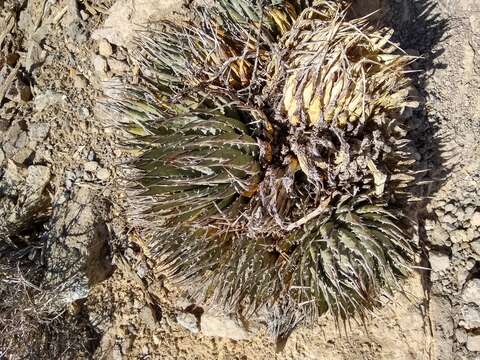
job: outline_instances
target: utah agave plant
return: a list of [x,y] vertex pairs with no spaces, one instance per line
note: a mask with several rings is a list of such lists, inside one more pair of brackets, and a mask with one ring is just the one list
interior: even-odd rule
[[398,278],[407,275],[413,257],[412,224],[404,212],[410,199],[411,186],[415,183],[414,158],[399,112],[412,104],[409,98],[408,64],[413,60],[390,41],[390,29],[373,27],[366,19],[348,19],[348,2],[324,0],[309,2],[294,0],[265,2],[253,0],[218,0],[211,9],[198,8],[192,20],[179,23],[163,22],[161,29],[139,34],[137,56],[143,75],[141,85],[127,85],[119,98],[108,100],[108,107],[122,114],[121,126],[132,134],[131,144],[142,153],[128,165],[136,171],[128,192],[132,207],[130,218],[148,242],[159,266],[171,280],[188,286],[189,291],[201,301],[211,302],[247,316],[266,308],[274,316],[272,330],[277,335],[288,332],[301,320],[312,320],[329,310],[339,321],[355,314],[363,316],[379,305],[383,296],[398,288]]

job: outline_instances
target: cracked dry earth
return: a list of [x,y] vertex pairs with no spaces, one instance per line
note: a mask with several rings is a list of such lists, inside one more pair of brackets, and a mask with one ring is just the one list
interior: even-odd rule
[[[409,54],[422,56],[414,65],[417,89],[425,100],[420,109],[409,114],[414,128],[419,160],[434,181],[427,184],[418,216],[418,239],[423,251],[418,258],[418,270],[404,283],[405,295],[399,294],[363,325],[351,322],[346,335],[326,316],[311,328],[302,327],[293,333],[282,352],[277,353],[262,324],[243,322],[194,304],[157,272],[141,241],[124,221],[120,174],[115,170],[130,154],[117,145],[118,133],[102,125],[102,114],[95,101],[103,95],[105,80],[134,81],[138,80],[138,69],[128,56],[133,49],[131,40],[136,25],[186,15],[180,1],[130,0],[45,0],[5,1],[0,2],[0,228],[16,223],[39,222],[44,245],[38,247],[32,258],[40,254],[47,264],[43,282],[46,289],[56,289],[55,306],[87,322],[92,330],[94,341],[88,350],[64,358],[126,359],[480,359],[480,6],[479,0],[422,0],[358,1],[361,11],[369,12],[382,6],[383,18],[395,29],[396,40]],[[22,355],[0,347],[0,358],[17,359]],[[46,203],[52,208],[45,214],[35,215],[35,204]]]

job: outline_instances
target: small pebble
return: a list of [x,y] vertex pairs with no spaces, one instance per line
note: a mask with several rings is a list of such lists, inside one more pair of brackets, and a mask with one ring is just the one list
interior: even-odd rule
[[480,212],[476,211],[472,216],[470,220],[471,225],[474,227],[480,227]]
[[89,161],[93,161],[95,158],[95,152],[92,150],[91,149],[88,153],[87,158]]
[[85,11],[84,10],[80,10],[80,15],[82,19],[82,20],[86,21],[89,17],[89,14]]
[[96,161],[89,161],[84,164],[84,167],[85,171],[94,172],[98,169],[99,165]]
[[99,55],[95,55],[92,61],[93,65],[93,66],[97,75],[102,80],[106,78],[107,64],[106,60],[101,56]]
[[67,97],[66,95],[49,90],[48,90],[43,93],[37,95],[34,100],[35,109],[40,112],[50,107],[55,106],[62,106],[66,104]]
[[86,79],[83,75],[75,75],[73,79],[74,84],[75,88],[79,89],[83,89],[87,87],[88,83]]
[[85,107],[81,107],[79,111],[80,116],[82,119],[86,119],[87,118],[90,116],[90,111]]
[[194,314],[188,313],[181,313],[176,316],[176,319],[179,325],[180,325],[194,334],[199,332],[200,331],[198,321]]
[[456,254],[460,252],[461,248],[460,244],[458,243],[454,243],[451,247],[452,253]]
[[110,57],[113,53],[113,49],[110,43],[105,39],[101,39],[98,44],[99,49],[99,53],[100,55],[105,57],[106,58]]
[[475,211],[475,207],[471,206],[469,206],[465,208],[465,215],[467,216],[471,216]]
[[33,150],[28,147],[24,147],[15,153],[15,154],[12,158],[13,161],[19,164],[23,164],[27,162],[27,160],[31,158],[33,153],[34,153]]
[[443,222],[442,227],[449,232],[456,230],[458,228],[453,224],[448,223],[444,223]]
[[96,175],[98,179],[103,181],[107,180],[110,176],[110,172],[109,170],[105,168],[102,168],[97,171]]
[[476,232],[474,228],[473,227],[469,227],[466,232],[467,232],[467,241],[474,241],[472,240],[479,238],[476,236]]
[[432,270],[435,272],[440,272],[445,270],[449,268],[450,264],[450,260],[448,256],[448,255],[438,252],[434,251],[430,251],[429,258]]
[[116,59],[122,61],[126,60],[127,58],[124,52],[119,50],[118,48],[115,55],[115,57]]
[[468,270],[472,269],[476,264],[476,263],[475,259],[471,258],[468,258],[468,259],[465,266]]
[[139,314],[140,319],[142,319],[146,326],[152,330],[156,328],[157,324],[157,319],[155,314],[153,310],[149,305],[143,307]]
[[438,224],[436,224],[432,232],[431,231],[430,241],[435,245],[443,246],[448,241],[449,237],[449,233]]
[[466,216],[466,215],[463,209],[461,208],[457,209],[457,210],[455,214],[458,220],[461,221],[465,220]]
[[455,205],[454,205],[450,203],[446,205],[445,208],[445,212],[453,212],[455,209],[456,208]]
[[85,172],[82,177],[85,181],[89,181],[89,182],[94,180],[94,176],[89,172]]
[[455,217],[449,214],[448,214],[444,216],[443,221],[444,222],[448,224],[453,224],[458,220]]
[[436,225],[435,221],[428,219],[426,219],[425,222],[425,230],[429,231],[434,229],[435,227],[435,223]]
[[443,217],[445,213],[444,213],[443,209],[438,208],[434,210],[434,211],[438,218],[439,218]]
[[480,335],[469,334],[467,337],[467,341],[466,346],[469,351],[474,352],[480,352]]
[[455,230],[451,233],[450,238],[451,238],[453,243],[458,243],[467,242],[468,236],[467,238],[467,233],[465,230],[457,229],[459,230]]
[[473,241],[470,245],[473,251],[476,255],[480,256],[480,239],[478,240]]
[[40,141],[38,142],[45,140],[48,134],[50,129],[50,125],[47,123],[32,123],[34,124],[30,124],[28,134],[29,138],[33,141]]
[[129,66],[126,62],[120,61],[116,59],[112,58],[109,58],[108,60],[108,64],[111,71],[115,74],[121,74],[126,72],[129,70]]
[[75,181],[76,177],[75,173],[69,170],[68,169],[65,173],[65,185],[67,189],[70,189],[73,185]]

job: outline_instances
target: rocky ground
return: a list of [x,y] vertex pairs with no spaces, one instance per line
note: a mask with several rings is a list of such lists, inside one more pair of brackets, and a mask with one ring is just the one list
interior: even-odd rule
[[416,273],[405,283],[405,294],[399,294],[364,325],[352,323],[346,333],[338,329],[327,316],[310,328],[302,327],[292,334],[283,351],[277,354],[262,324],[242,321],[194,304],[157,271],[142,242],[125,221],[119,167],[130,155],[119,144],[117,131],[103,125],[104,115],[97,105],[110,80],[138,81],[138,69],[128,55],[134,48],[132,38],[136,25],[186,15],[180,1],[132,0],[0,0],[0,235],[0,359],[43,358],[152,359],[480,359],[480,129],[480,3],[476,0],[423,0],[359,1],[358,11],[363,12],[384,6],[383,18],[395,29],[396,39],[407,52],[423,57],[413,65],[417,89],[425,100],[421,108],[409,114],[418,150],[418,159],[433,181],[427,183],[420,202],[418,239],[422,249]]

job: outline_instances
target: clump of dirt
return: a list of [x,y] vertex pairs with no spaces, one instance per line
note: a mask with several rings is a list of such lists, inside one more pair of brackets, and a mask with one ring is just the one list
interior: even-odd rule
[[[324,317],[314,327],[297,329],[288,340],[282,352],[277,354],[262,322],[253,322],[199,306],[172,285],[156,268],[141,240],[124,220],[124,200],[118,168],[130,155],[120,146],[117,131],[104,126],[96,105],[108,81],[138,81],[138,68],[128,56],[133,49],[130,36],[135,26],[167,17],[173,19],[189,15],[183,3],[171,1],[117,0],[0,1],[0,331],[0,358],[38,358],[265,359],[476,359],[480,354],[480,111],[480,3],[475,0],[444,1],[422,0],[355,2],[357,12],[383,7],[381,15],[395,30],[396,41],[410,54],[423,57],[412,65],[418,92],[426,100],[420,109],[409,114],[416,140],[417,156],[429,180],[419,196],[418,235],[422,250],[417,274],[404,283],[405,294],[386,300],[384,308],[363,325],[352,322],[346,329],[337,329],[331,318]],[[82,258],[101,253],[102,261],[75,268],[82,281],[65,282],[63,287],[53,286],[46,275],[54,262],[49,255],[52,247],[66,246],[65,252]],[[85,230],[78,234],[80,220],[69,213],[77,208],[93,217]],[[74,293],[71,304],[59,309],[52,299]],[[104,246],[96,248],[83,245],[99,237]],[[61,223],[61,213],[69,214],[70,226]],[[37,339],[36,347],[25,347],[25,339]],[[85,191],[89,194],[87,201],[77,201]]]

